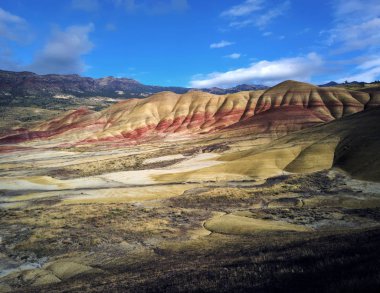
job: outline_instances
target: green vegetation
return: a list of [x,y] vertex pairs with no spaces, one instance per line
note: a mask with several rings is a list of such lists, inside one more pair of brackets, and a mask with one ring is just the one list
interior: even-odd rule
[[2,118],[0,122],[0,134],[5,133],[11,129],[18,128],[27,128],[31,126],[35,123],[40,121],[44,121],[53,118],[64,111],[58,110],[50,110],[36,107],[32,107],[18,106],[12,107],[0,106],[0,110],[2,114]]

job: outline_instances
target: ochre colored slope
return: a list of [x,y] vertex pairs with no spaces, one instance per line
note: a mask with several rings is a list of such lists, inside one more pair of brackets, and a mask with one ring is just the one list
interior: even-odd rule
[[170,92],[162,92],[145,99],[132,99],[118,103],[100,112],[94,112],[83,109],[78,110],[39,125],[33,129],[14,135],[9,135],[0,139],[4,143],[24,141],[30,139],[63,136],[70,134],[74,139],[73,143],[93,143],[105,141],[118,141],[130,143],[172,135],[193,135],[214,132],[228,127],[233,128],[247,127],[251,133],[274,132],[284,134],[297,130],[343,117],[361,111],[367,107],[378,106],[377,95],[373,93],[356,92],[338,88],[319,88],[310,84],[291,81],[286,81],[265,91],[240,92],[235,94],[223,95],[214,95],[207,93],[195,91],[180,95]]
[[287,172],[296,173],[307,173],[338,167],[346,171],[355,178],[373,181],[380,181],[380,157],[378,153],[380,146],[380,107],[376,107],[332,122],[295,132],[273,141],[265,145],[242,151],[223,155],[219,160],[224,161],[222,164],[191,172],[159,176],[158,180],[170,182],[205,179],[218,179],[248,178],[265,178],[283,174]]

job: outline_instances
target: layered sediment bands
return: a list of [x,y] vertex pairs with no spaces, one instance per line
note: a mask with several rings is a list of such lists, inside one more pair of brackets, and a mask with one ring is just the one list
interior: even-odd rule
[[380,160],[378,154],[380,135],[378,128],[380,121],[380,107],[364,111],[315,127],[301,130],[272,141],[266,144],[255,146],[249,149],[224,154],[217,159],[223,163],[194,171],[159,175],[155,179],[164,182],[180,182],[187,181],[191,182],[203,180],[216,180],[216,173],[219,180],[239,180],[251,178],[260,179],[286,174],[287,172],[296,173],[310,173],[336,167],[342,169],[357,179],[380,182]]
[[306,108],[306,109],[300,106],[291,106],[272,108],[266,111],[254,115],[229,126],[227,129],[248,128],[249,132],[258,134],[267,133],[282,135],[328,121],[330,119],[321,119],[320,116],[313,111]]
[[23,142],[28,140],[48,138],[54,136],[61,134],[67,134],[73,131],[82,131],[86,130],[91,131],[95,131],[103,126],[101,122],[98,118],[99,117],[99,113],[83,108],[77,109],[79,110],[70,111],[56,118],[42,123],[37,126],[27,130],[22,131],[17,129],[11,132],[11,134],[7,136],[0,139],[0,142],[13,143]]
[[226,95],[213,95],[208,93],[193,91],[182,95],[169,92],[162,92],[145,99],[132,99],[115,104],[100,112],[95,112],[84,109],[73,111],[55,119],[45,122],[29,130],[1,138],[0,142],[4,143],[63,136],[68,133],[76,140],[72,142],[80,144],[107,141],[121,141],[127,143],[134,143],[146,140],[173,135],[194,135],[214,132],[219,130],[243,127],[248,128],[253,133],[271,132],[286,133],[329,121],[364,110],[378,105],[380,101],[379,95],[375,92],[370,93],[350,91],[339,88],[320,88],[309,84],[292,81],[286,81],[265,91],[249,91]]
[[312,110],[316,116],[325,121],[336,119],[346,115],[358,112],[363,110],[365,106],[370,100],[370,96],[366,93],[350,91],[339,88],[320,88],[309,84],[291,81],[286,81],[268,90],[258,97],[257,101],[252,101],[252,107],[246,112],[251,115],[245,115],[245,118],[252,116],[252,113],[257,114],[272,109],[289,106],[299,106],[300,108]]

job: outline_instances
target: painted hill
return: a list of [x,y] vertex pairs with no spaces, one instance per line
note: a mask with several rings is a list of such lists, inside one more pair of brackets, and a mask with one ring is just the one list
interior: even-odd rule
[[54,119],[40,124],[28,130],[17,130],[13,133],[0,139],[1,143],[11,143],[40,138],[60,138],[64,137],[77,144],[104,142],[122,142],[128,144],[165,137],[185,137],[239,128],[246,128],[252,133],[269,133],[274,132],[279,135],[336,119],[380,105],[380,98],[378,94],[350,91],[340,88],[320,88],[310,84],[293,81],[286,81],[264,91],[248,91],[225,95],[214,95],[207,93],[194,91],[183,94],[176,94],[172,92],[162,92],[145,99],[132,99],[117,103],[102,111],[98,112],[82,109],[71,111]]

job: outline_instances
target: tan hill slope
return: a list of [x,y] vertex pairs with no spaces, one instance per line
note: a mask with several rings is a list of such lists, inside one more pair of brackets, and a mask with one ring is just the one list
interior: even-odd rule
[[377,107],[321,125],[319,125],[290,134],[263,145],[242,151],[226,154],[218,159],[225,163],[192,172],[160,176],[158,180],[171,182],[175,181],[211,180],[216,178],[223,180],[227,178],[231,179],[252,178],[266,178],[289,173],[308,173],[338,167],[346,171],[355,178],[373,181],[380,181],[380,159],[378,152],[380,145],[380,108]]
[[222,129],[249,128],[251,133],[275,132],[283,134],[346,116],[380,104],[379,96],[362,92],[349,91],[338,88],[319,88],[310,84],[291,81],[286,81],[265,91],[242,92],[226,95],[214,95],[202,92],[189,92],[181,95],[170,92],[162,92],[145,99],[132,99],[115,104],[99,113],[83,109],[71,112],[41,124],[27,131],[19,131],[0,139],[1,143],[11,143],[40,138],[59,138],[66,137],[68,141],[79,144],[103,142],[108,141],[113,142],[134,143],[169,136],[187,136],[214,132]]

